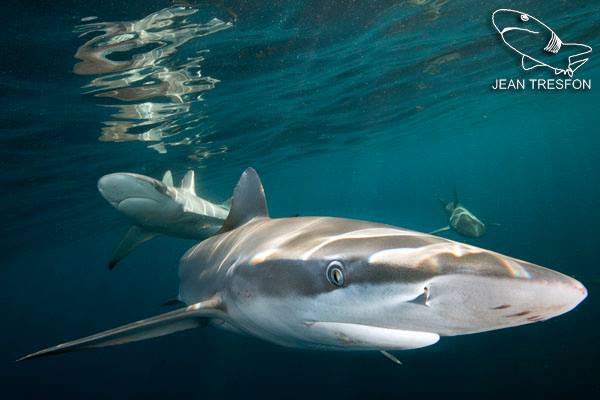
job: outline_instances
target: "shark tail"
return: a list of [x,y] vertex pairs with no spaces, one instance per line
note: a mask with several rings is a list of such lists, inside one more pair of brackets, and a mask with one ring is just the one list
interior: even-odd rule
[[568,76],[572,78],[575,72],[589,60],[589,55],[592,51],[592,48],[588,45],[576,43],[564,43],[561,49],[561,53],[565,52],[564,53],[568,55],[568,63],[567,67],[563,70],[559,70],[559,72],[563,72],[563,74]]
[[219,299],[215,298],[206,301],[197,303],[184,308],[162,314],[89,336],[64,343],[29,354],[15,361],[21,361],[51,355],[93,348],[117,345],[154,338],[184,330],[205,326],[207,318],[222,318],[224,314],[219,309],[221,303]]

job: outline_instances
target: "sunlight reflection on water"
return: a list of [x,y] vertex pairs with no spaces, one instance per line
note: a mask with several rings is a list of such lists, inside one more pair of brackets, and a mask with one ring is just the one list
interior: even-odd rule
[[96,34],[77,49],[75,57],[80,60],[74,67],[74,72],[79,75],[97,75],[84,87],[85,93],[100,98],[109,98],[111,102],[101,104],[114,110],[110,120],[104,122],[99,140],[112,142],[135,141],[153,142],[148,147],[165,154],[169,146],[187,145],[200,142],[202,133],[201,125],[206,116],[193,107],[202,100],[202,92],[213,89],[219,80],[202,74],[203,54],[209,50],[193,50],[184,56],[184,45],[191,40],[206,36],[233,27],[232,23],[213,18],[204,23],[196,22],[198,9],[182,7],[169,7],[153,13],[137,21],[117,22],[96,22],[79,25],[75,31],[81,37]]

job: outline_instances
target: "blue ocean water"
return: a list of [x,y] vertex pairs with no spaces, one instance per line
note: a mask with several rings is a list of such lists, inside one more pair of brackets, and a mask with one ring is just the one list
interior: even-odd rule
[[[551,71],[522,71],[519,57],[503,44],[491,24],[491,13],[498,8],[515,8],[535,15],[568,40],[599,48],[598,2],[405,0],[401,1],[220,1],[68,2],[8,2],[2,15],[0,86],[4,95],[0,100],[0,203],[3,214],[0,304],[4,305],[0,352],[0,385],[7,398],[229,398],[245,396],[260,398],[409,398],[432,395],[461,398],[561,398],[600,393],[598,381],[598,236],[600,224],[599,99],[600,60],[594,52],[574,77],[593,81],[590,91],[495,91],[490,88],[497,78],[556,78]],[[189,169],[196,169],[198,193],[217,202],[228,198],[243,169],[255,167],[263,180],[272,216],[328,215],[376,221],[427,232],[447,224],[437,198],[450,199],[455,186],[462,201],[485,220],[499,223],[480,239],[467,239],[450,232],[448,237],[540,264],[578,278],[588,287],[589,297],[573,311],[547,322],[475,335],[445,338],[433,347],[397,353],[404,364],[400,368],[377,353],[341,353],[292,350],[215,329],[197,329],[149,341],[14,364],[14,359],[35,350],[163,312],[162,303],[176,294],[178,258],[195,242],[163,237],[145,243],[112,272],[105,267],[111,252],[129,226],[100,196],[95,186],[100,175],[126,170],[160,178],[168,168],[179,178]]]

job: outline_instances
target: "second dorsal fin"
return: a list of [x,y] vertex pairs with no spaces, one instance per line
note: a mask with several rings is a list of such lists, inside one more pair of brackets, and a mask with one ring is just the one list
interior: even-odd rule
[[173,186],[173,181],[172,174],[170,170],[167,170],[164,175],[162,179],[162,181],[165,185],[169,186]]
[[219,233],[223,233],[234,229],[246,223],[256,217],[268,217],[268,212],[264,190],[257,172],[252,168],[247,168],[241,176],[238,183],[235,188],[232,200],[230,212]]
[[196,194],[195,187],[195,174],[193,170],[189,170],[185,175],[181,182],[181,188],[185,190],[194,194]]

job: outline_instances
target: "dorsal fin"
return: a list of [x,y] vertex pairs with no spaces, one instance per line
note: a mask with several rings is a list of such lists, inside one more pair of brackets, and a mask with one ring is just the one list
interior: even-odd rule
[[193,170],[189,170],[185,175],[181,182],[181,188],[185,190],[194,194],[196,194],[195,187],[195,174]]
[[173,186],[173,181],[172,174],[170,170],[167,170],[164,175],[162,179],[162,181],[165,185],[169,186]]
[[454,187],[454,207],[456,208],[459,204],[459,200],[456,187]]
[[223,233],[234,229],[246,223],[256,217],[268,217],[268,212],[264,190],[262,184],[258,175],[253,168],[247,168],[241,176],[238,183],[235,188],[232,201],[230,212],[222,227],[218,233]]

